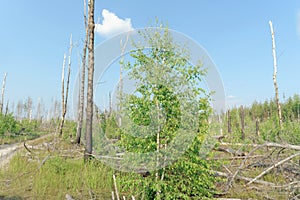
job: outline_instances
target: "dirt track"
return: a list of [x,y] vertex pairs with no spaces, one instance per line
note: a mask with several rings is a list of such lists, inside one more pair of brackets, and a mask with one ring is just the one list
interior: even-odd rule
[[22,148],[22,144],[20,143],[16,143],[18,144],[4,145],[0,145],[0,168],[4,167],[3,166],[7,164],[12,157],[17,151],[18,150]]
[[[0,145],[0,168],[4,167],[10,160],[17,151],[23,148],[24,148],[23,143],[23,142],[14,144],[6,145]],[[35,141],[40,140],[52,134],[47,134],[43,136],[35,139],[29,141]]]

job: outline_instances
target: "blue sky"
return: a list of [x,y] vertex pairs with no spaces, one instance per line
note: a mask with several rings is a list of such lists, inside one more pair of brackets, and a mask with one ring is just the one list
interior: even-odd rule
[[[284,93],[287,97],[300,92],[300,4],[298,0],[283,1],[275,0],[204,0],[166,1],[157,0],[145,1],[132,0],[128,1],[106,0],[96,0],[96,21],[103,25],[103,18],[102,13],[103,9],[113,13],[122,20],[129,19],[133,28],[141,28],[148,25],[157,18],[168,23],[169,27],[185,34],[194,39],[205,48],[217,66],[222,77],[227,98],[227,105],[231,106],[244,104],[249,105],[255,100],[262,101],[274,97],[274,91],[272,79],[273,69],[273,61],[271,47],[271,37],[268,21],[272,20],[274,24],[278,59],[278,82],[281,101]],[[0,77],[1,83],[5,71],[8,75],[5,99],[16,104],[18,100],[24,100],[29,96],[36,100],[41,97],[46,103],[53,99],[60,99],[61,67],[64,53],[68,51],[69,39],[71,33],[76,44],[73,53],[71,84],[71,89],[78,71],[77,58],[80,53],[84,37],[83,14],[83,0],[53,0],[49,1],[19,0],[12,1],[8,0],[2,0],[0,10]],[[96,44],[101,43],[110,36],[109,33],[96,34]]]

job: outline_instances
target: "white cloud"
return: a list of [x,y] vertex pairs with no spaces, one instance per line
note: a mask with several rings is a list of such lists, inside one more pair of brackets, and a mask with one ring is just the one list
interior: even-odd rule
[[297,32],[300,39],[300,9],[297,14]]
[[227,99],[235,99],[237,97],[233,95],[229,95],[228,94]]
[[105,37],[109,37],[120,33],[133,30],[132,24],[131,23],[131,19],[129,18],[124,19],[120,19],[117,15],[105,9],[103,9],[102,13],[102,17],[103,19],[102,24],[95,24],[95,31],[101,35]]

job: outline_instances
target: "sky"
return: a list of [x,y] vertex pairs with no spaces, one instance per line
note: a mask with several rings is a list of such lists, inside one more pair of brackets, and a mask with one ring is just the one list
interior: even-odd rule
[[[171,29],[181,32],[191,38],[204,47],[217,67],[222,78],[225,90],[227,107],[243,105],[250,105],[255,100],[260,102],[274,97],[274,90],[272,78],[273,70],[272,43],[269,24],[269,20],[273,21],[275,33],[278,69],[277,77],[278,81],[280,100],[284,101],[283,96],[288,97],[300,93],[300,0],[283,1],[277,0],[206,0],[164,1],[158,0],[144,1],[132,0],[128,1],[114,0],[96,0],[95,12],[96,30],[95,46],[96,46],[116,34],[125,31],[146,27],[158,18],[168,24]],[[72,34],[74,43],[72,58],[71,83],[71,95],[79,68],[77,61],[81,54],[84,37],[83,8],[83,0],[54,0],[48,1],[26,0],[2,0],[0,8],[0,79],[1,83],[5,72],[7,75],[5,99],[16,104],[20,99],[24,101],[29,95],[35,102],[41,97],[45,103],[49,103],[54,99],[60,99],[61,87],[61,69],[64,53],[68,52],[70,34]]]

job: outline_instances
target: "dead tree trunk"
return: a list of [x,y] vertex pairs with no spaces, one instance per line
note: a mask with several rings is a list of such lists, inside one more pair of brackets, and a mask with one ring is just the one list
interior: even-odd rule
[[221,114],[218,114],[218,121],[220,128],[220,134],[222,137],[223,133],[223,127],[222,129],[223,122],[221,116]]
[[5,112],[5,116],[7,116],[9,108],[8,109],[9,105],[9,101],[7,101]]
[[2,92],[0,106],[0,114],[4,113],[3,112],[4,98],[5,87],[7,74],[5,72],[3,81],[2,86]]
[[65,104],[64,103],[65,99],[64,94],[65,94],[64,90],[65,86],[64,84],[65,82],[64,78],[65,74],[66,58],[66,54],[64,54],[62,69],[62,80],[61,84],[62,82],[61,93],[62,97],[61,100],[62,112],[60,124],[59,130],[59,134],[61,137],[62,133],[63,125],[64,121],[63,123],[64,119],[64,113],[63,115],[65,108],[64,109]]
[[260,135],[259,128],[259,118],[257,118],[256,121],[256,135],[259,136]]
[[73,45],[72,40],[72,34],[70,37],[70,38],[69,56],[68,57],[68,72],[66,86],[66,95],[64,92],[64,86],[65,88],[64,81],[65,63],[66,59],[66,55],[64,55],[63,69],[62,74],[62,112],[60,126],[59,131],[59,135],[62,136],[63,128],[66,114],[67,110],[68,93],[69,87],[70,76],[71,66],[71,57]]
[[275,37],[275,33],[274,33],[272,21],[269,21],[270,28],[271,32],[272,40],[272,52],[274,65],[273,79],[275,91],[275,98],[277,106],[278,117],[280,130],[282,129],[282,120],[281,107],[279,101],[278,88],[276,76],[277,76],[277,63],[276,54]]
[[243,106],[240,107],[240,112],[241,126],[241,135],[242,133],[241,138],[243,140],[245,140],[245,134],[244,130],[245,122],[245,115]]
[[85,153],[84,157],[85,161],[89,158],[92,153],[92,133],[93,113],[93,88],[94,68],[94,30],[95,26],[94,17],[94,0],[89,0],[88,3],[88,31],[89,35],[88,54],[88,79],[87,98],[86,119],[86,142]]
[[113,113],[112,108],[112,99],[111,92],[109,92],[109,117],[113,116],[112,115],[112,111]]
[[43,112],[42,101],[39,97],[38,101],[36,113],[36,118],[39,122],[43,123]]
[[[127,35],[126,38],[126,40],[124,44],[123,43],[122,38],[120,42],[121,54],[120,68],[119,83],[119,96],[120,100],[119,103],[119,107],[118,111],[121,112],[122,112],[122,107],[123,91],[123,71],[124,59],[124,55],[127,44],[128,43],[129,35]],[[122,124],[122,120],[120,114],[120,113],[118,113],[119,117],[118,115],[118,125],[120,128]]]
[[79,144],[80,144],[81,140],[82,130],[83,119],[84,105],[84,100],[85,82],[86,60],[86,56],[88,41],[89,33],[88,35],[88,30],[86,12],[86,0],[84,0],[84,16],[85,34],[85,39],[83,49],[82,61],[81,88],[79,96],[79,100],[78,117],[77,127],[76,136],[76,143]]
[[27,110],[27,118],[29,121],[30,122],[31,122],[32,116],[33,105],[33,101],[31,97],[28,97],[27,100],[26,105],[24,105],[26,110]]
[[231,121],[230,110],[229,108],[227,113],[228,127],[228,133],[229,133],[233,132],[231,130]]

